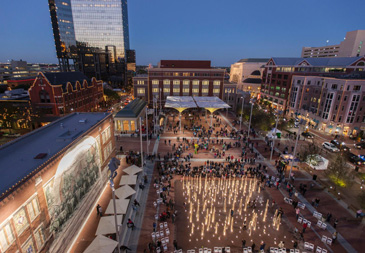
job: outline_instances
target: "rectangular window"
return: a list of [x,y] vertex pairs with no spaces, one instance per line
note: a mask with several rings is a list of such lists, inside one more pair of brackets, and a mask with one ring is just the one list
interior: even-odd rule
[[180,93],[180,88],[173,88],[173,93]]
[[202,89],[202,93],[205,94],[207,94],[209,90],[210,89]]
[[170,80],[163,80],[163,84],[166,85],[170,85]]
[[144,80],[137,80],[137,84],[140,85],[144,85]]
[[159,88],[152,88],[152,92],[154,93],[158,93],[159,92]]
[[190,81],[188,80],[184,80],[183,83],[183,85],[189,85],[190,83]]
[[154,85],[158,85],[159,84],[159,80],[152,80],[152,84]]
[[104,144],[108,141],[111,136],[111,132],[110,127],[109,125],[102,133],[101,136],[102,134],[102,144]]
[[40,211],[38,201],[38,199],[36,195],[27,205],[27,210],[31,221],[32,221],[39,215]]
[[183,76],[187,77],[191,75],[190,74],[189,72],[185,72],[184,71]]
[[216,86],[220,86],[220,82],[221,83],[219,80],[215,80],[214,82],[213,80],[213,85]]
[[220,89],[213,89],[213,93],[215,94],[220,93]]
[[189,93],[190,89],[188,88],[184,88],[183,91],[183,93]]
[[209,85],[209,81],[205,80],[203,82],[202,80],[202,85],[206,86]]
[[18,236],[29,226],[28,220],[26,216],[25,210],[26,209],[22,208],[13,216],[13,219],[15,230]]
[[195,93],[199,93],[199,89],[192,89],[192,92]]
[[145,93],[145,88],[137,88],[137,94],[140,95],[144,95]]
[[170,93],[170,88],[164,88],[163,91],[165,93]]
[[8,247],[15,241],[15,238],[9,222],[8,221],[0,230],[0,248],[2,252],[5,252]]
[[181,75],[177,72],[174,72],[173,75],[174,76],[178,76]]
[[45,239],[44,233],[43,230],[43,226],[41,225],[34,233],[34,235],[36,243],[38,250],[44,245]]
[[173,85],[180,85],[180,81],[178,80],[173,80]]
[[199,85],[199,80],[193,80],[192,84],[195,85]]

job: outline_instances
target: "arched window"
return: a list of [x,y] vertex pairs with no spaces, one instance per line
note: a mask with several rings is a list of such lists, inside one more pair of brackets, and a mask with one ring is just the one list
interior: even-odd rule
[[365,62],[360,62],[356,65],[359,66],[365,66]]

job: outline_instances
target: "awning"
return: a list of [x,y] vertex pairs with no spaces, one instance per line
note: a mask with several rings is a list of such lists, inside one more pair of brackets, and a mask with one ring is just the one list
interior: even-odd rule
[[133,175],[138,173],[144,170],[141,169],[141,168],[135,165],[132,165],[122,171],[130,175]]
[[98,235],[88,247],[84,252],[85,253],[112,253],[116,247],[117,247],[118,243],[117,241],[113,240],[101,235]]
[[[115,200],[116,204],[116,213],[119,214],[126,214],[127,209],[130,201],[129,199],[117,199]],[[111,199],[105,212],[105,214],[114,214],[113,200]]]
[[197,106],[192,97],[190,96],[167,96],[165,106],[167,108],[173,108],[179,111],[180,113],[186,109],[191,108],[196,108]]
[[136,191],[128,185],[125,185],[115,190],[115,195],[120,199],[124,199],[136,193]]
[[359,130],[359,127],[354,127],[354,130]]
[[[116,233],[115,223],[115,219],[113,214],[112,216],[104,216],[100,218],[99,222],[95,235],[103,235]],[[123,219],[123,215],[117,215],[117,224],[120,225]]]
[[120,186],[125,185],[135,185],[137,181],[137,175],[125,175],[121,177],[120,184],[119,184]]

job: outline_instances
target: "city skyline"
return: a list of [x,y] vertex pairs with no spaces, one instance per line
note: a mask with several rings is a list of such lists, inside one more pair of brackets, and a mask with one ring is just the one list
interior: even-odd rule
[[[152,2],[145,0],[128,2],[130,34],[130,48],[136,50],[137,65],[155,64],[162,59],[191,59],[212,60],[212,66],[228,66],[241,58],[260,57],[264,58],[277,57],[299,57],[303,46],[324,46],[329,39],[329,45],[339,43],[346,32],[365,28],[360,26],[361,22],[361,6],[365,7],[365,3],[358,0],[356,5],[346,6],[336,3],[329,6],[324,2],[309,1],[303,4],[299,8],[288,1],[277,3],[266,1],[258,3],[248,3],[237,1],[229,1],[225,3],[227,7],[219,6],[219,1],[209,1],[210,5],[205,1],[195,2],[191,1],[177,2],[166,1]],[[17,60],[21,59],[31,62],[57,63],[56,52],[54,44],[49,14],[48,4],[44,2],[33,2],[23,1],[15,3],[11,1],[3,1],[0,5],[0,25],[3,35],[0,39],[0,62],[5,62],[12,59]],[[17,8],[19,4],[24,8]]]

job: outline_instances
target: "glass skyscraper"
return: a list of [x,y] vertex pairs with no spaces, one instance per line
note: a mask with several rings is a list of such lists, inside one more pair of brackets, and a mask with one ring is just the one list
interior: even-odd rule
[[57,54],[61,67],[65,70],[70,70],[70,59],[74,62],[76,68],[84,72],[90,72],[97,71],[96,76],[103,77],[103,72],[112,73],[118,72],[118,64],[125,66],[126,50],[129,50],[129,34],[128,19],[127,0],[49,0],[49,5],[54,36]]

